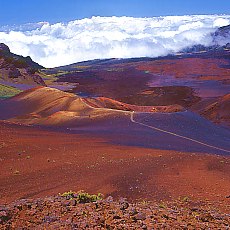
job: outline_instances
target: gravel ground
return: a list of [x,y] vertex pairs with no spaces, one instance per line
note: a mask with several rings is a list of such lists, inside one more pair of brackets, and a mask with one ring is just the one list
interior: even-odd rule
[[69,196],[64,196],[60,195],[39,199],[28,199],[20,200],[5,206],[0,206],[0,229],[89,229],[176,229],[230,229],[230,214],[219,211],[207,201],[192,201],[186,197],[170,202],[152,202],[144,201],[132,203],[123,198],[116,201],[111,197],[93,202],[85,203],[78,203],[77,195]]

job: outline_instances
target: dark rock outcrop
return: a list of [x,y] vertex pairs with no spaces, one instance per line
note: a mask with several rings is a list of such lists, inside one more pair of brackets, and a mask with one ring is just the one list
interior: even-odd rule
[[3,43],[0,43],[0,81],[5,83],[4,84],[10,83],[34,85],[41,85],[45,86],[45,82],[43,80],[38,74],[39,69],[44,68],[35,62],[29,57],[25,57],[11,53],[9,47]]

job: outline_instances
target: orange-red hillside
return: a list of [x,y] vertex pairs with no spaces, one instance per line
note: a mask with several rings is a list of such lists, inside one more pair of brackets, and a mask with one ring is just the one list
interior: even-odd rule
[[96,120],[100,120],[120,116],[129,116],[130,111],[153,112],[173,112],[182,111],[183,107],[178,105],[162,106],[140,106],[130,105],[107,98],[93,98],[83,99],[73,94],[64,92],[53,88],[43,87],[36,87],[36,88],[25,91],[12,98],[1,103],[0,108],[2,112],[0,115],[0,119],[9,120],[26,124],[58,125],[83,125]]
[[124,116],[125,113],[120,113],[116,111],[108,110],[97,108],[93,108],[89,106],[79,97],[73,94],[67,93],[56,89],[45,87],[39,87],[24,92],[10,99],[3,102],[0,106],[1,111],[4,111],[0,116],[1,119],[5,119],[26,124],[33,124],[56,125],[66,125],[72,123],[79,124],[79,125],[92,120],[105,118],[112,116],[120,115]]
[[216,101],[208,105],[201,111],[201,115],[202,115],[211,120],[217,123],[225,123],[229,125],[230,125],[230,112],[229,114],[230,108],[230,94],[228,94],[220,98]]
[[184,108],[180,105],[175,104],[166,106],[141,106],[124,103],[119,101],[104,97],[97,97],[95,98],[90,98],[84,99],[85,102],[90,105],[97,108],[107,108],[111,109],[128,111],[143,112],[166,112],[168,113],[182,111]]

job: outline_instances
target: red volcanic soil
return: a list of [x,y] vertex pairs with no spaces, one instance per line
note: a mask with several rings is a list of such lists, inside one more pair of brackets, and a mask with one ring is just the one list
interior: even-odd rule
[[214,122],[215,123],[224,125],[228,127],[230,126],[230,94],[226,94],[226,95],[216,98],[209,98],[205,100],[203,100],[191,107],[191,110],[198,113],[202,116]]
[[8,203],[20,198],[28,198],[43,197],[47,195],[51,195],[70,190],[77,191],[83,189],[91,193],[95,193],[100,192],[106,195],[111,195],[116,198],[121,196],[134,200],[139,199],[158,200],[162,199],[169,200],[184,196],[190,197],[193,199],[210,200],[210,205],[214,204],[225,210],[230,211],[229,201],[230,175],[230,157],[224,156],[191,153],[134,147],[129,147],[107,143],[102,139],[95,137],[82,134],[73,134],[24,126],[20,126],[4,122],[0,122],[0,159],[1,163],[0,172],[0,203]]
[[94,98],[84,98],[83,101],[89,105],[90,105],[96,108],[107,108],[111,109],[127,111],[144,112],[167,112],[167,113],[183,111],[184,109],[182,106],[178,105],[158,106],[141,106],[123,103],[124,102],[119,102],[119,101],[108,98],[102,97],[98,97]]
[[8,120],[25,124],[35,124],[50,125],[61,126],[70,125],[73,123],[80,125],[87,123],[93,120],[105,119],[112,116],[119,115],[118,112],[109,110],[91,108],[87,104],[83,102],[81,98],[73,94],[63,92],[59,90],[46,87],[39,87],[25,91],[10,99],[3,101],[0,105],[1,112],[0,119]]
[[[230,92],[229,78],[230,74],[229,61],[230,54],[229,50],[223,50],[188,54],[184,54],[159,58],[144,58],[121,60],[116,59],[84,62],[82,67],[80,62],[72,65],[48,70],[44,70],[45,74],[51,74],[56,77],[55,84],[75,84],[76,87],[70,91],[76,94],[86,97],[100,97],[100,102],[95,102],[105,107],[111,106],[115,108],[125,108],[125,110],[133,110],[140,111],[139,106],[142,106],[143,111],[149,111],[150,107],[179,105],[189,110],[194,107],[204,104],[208,101],[222,97]],[[126,104],[137,106],[132,108]],[[115,106],[113,100],[118,101]]]
[[[129,66],[132,64],[122,64],[118,66],[115,65],[111,67],[94,69],[95,68],[85,70],[81,72],[76,72],[72,71],[66,74],[58,76],[58,82],[63,82],[78,83],[78,86],[72,91],[75,93],[82,93],[89,97],[93,96],[97,96],[109,98],[125,103],[141,106],[162,106],[178,104],[184,107],[187,107],[196,102],[200,99],[194,95],[192,88],[182,85],[178,86],[164,87],[152,87],[147,84],[152,81],[153,76],[149,74],[144,71],[136,69],[136,64],[133,66]],[[144,94],[142,93],[150,89],[153,92],[150,94]]]
[[204,108],[200,111],[201,115],[202,115],[208,119],[209,119],[217,123],[224,123],[230,126],[230,94],[228,94],[224,96],[213,102],[209,104]]
[[178,78],[183,78],[188,75],[193,76],[199,76],[199,79],[220,80],[229,79],[230,72],[230,68],[223,68],[223,66],[230,65],[228,61],[224,59],[211,58],[196,58],[191,58],[164,60],[158,60],[144,63],[144,62],[137,66],[137,69],[145,71],[149,71],[152,73],[163,76],[167,76],[172,75]]
[[210,55],[208,58],[192,57],[179,57],[174,59],[158,60],[147,62],[143,62],[135,67],[139,70],[146,71],[159,77],[152,78],[151,85],[154,86],[165,86],[182,85],[191,87],[196,93],[196,95],[202,98],[211,97],[222,96],[228,92],[229,92],[229,77],[230,73],[228,57],[230,53],[226,53],[226,57],[223,55],[221,58]]
[[183,107],[179,105],[161,106],[136,106],[127,104],[107,98],[90,98],[84,99],[69,93],[63,92],[59,90],[46,87],[38,87],[26,91],[8,100],[3,101],[0,105],[1,114],[0,115],[0,119],[8,120],[25,124],[32,124],[62,126],[67,126],[71,127],[72,124],[79,126],[100,120],[104,120],[113,117],[121,116],[121,117],[129,115],[131,113],[122,113],[117,110],[128,111],[155,112],[175,112],[182,111]]

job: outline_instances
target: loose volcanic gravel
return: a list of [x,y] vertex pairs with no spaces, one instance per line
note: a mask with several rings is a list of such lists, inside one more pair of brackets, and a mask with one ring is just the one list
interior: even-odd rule
[[40,199],[26,199],[17,201],[8,205],[0,206],[0,229],[4,230],[17,229],[102,229],[184,229],[230,229],[230,214],[224,213],[214,208],[208,202],[196,201],[192,201],[187,198],[180,199],[170,202],[152,202],[144,201],[133,203],[128,202],[127,199],[122,198],[115,202],[112,197],[88,203],[81,203],[73,197],[59,195]]

